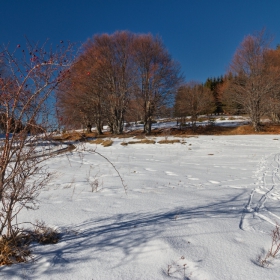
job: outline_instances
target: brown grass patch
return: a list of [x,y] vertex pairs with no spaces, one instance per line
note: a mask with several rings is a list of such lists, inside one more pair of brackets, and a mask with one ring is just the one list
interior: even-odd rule
[[0,266],[13,264],[17,263],[26,262],[33,259],[29,246],[31,242],[36,242],[42,244],[55,244],[59,241],[60,237],[59,233],[56,230],[46,226],[44,222],[39,222],[37,221],[35,225],[33,230],[21,230],[19,229],[9,238],[4,235],[0,236]]
[[126,146],[129,144],[126,142],[122,142],[121,145]]
[[116,137],[121,139],[126,138],[131,138],[131,135],[126,133],[125,134],[117,135],[116,136]]
[[143,140],[135,141],[130,141],[126,143],[128,144],[155,144],[156,142],[156,141],[148,139],[141,139]]
[[0,237],[0,266],[6,265],[10,265],[15,263],[26,262],[30,259],[31,259],[31,252],[29,248],[30,240],[29,235],[24,234],[20,233],[10,238],[8,238],[4,235]]
[[233,134],[239,135],[254,134],[280,134],[280,126],[278,125],[277,125],[266,124],[261,126],[261,130],[257,132],[254,129],[251,125],[245,125],[237,127],[233,130]]
[[110,139],[99,139],[101,138],[94,140],[88,142],[91,144],[100,144],[104,146],[104,147],[108,147],[112,145],[113,143],[114,142]]
[[59,240],[59,233],[54,229],[47,226],[46,225],[44,222],[41,222],[37,221],[33,232],[31,233],[32,237],[33,240],[41,244],[56,244]]
[[178,143],[182,142],[178,139],[168,140],[169,139],[166,139],[158,141],[159,144],[170,144]]
[[[156,128],[152,130],[151,134],[147,135],[152,137],[167,136],[183,137],[187,138],[192,137],[196,137],[199,135],[239,135],[262,134],[280,134],[280,125],[276,125],[270,124],[265,123],[261,128],[261,132],[255,132],[251,125],[242,125],[235,127],[228,127],[216,125],[212,125],[198,126],[194,129],[191,127],[185,127],[179,130],[179,127],[163,128]],[[141,130],[135,130],[119,135],[114,135],[111,133],[106,131],[101,135],[96,135],[96,133],[79,133],[77,132],[65,133],[61,135],[52,137],[55,140],[62,141],[66,140],[79,141],[85,141],[89,138],[93,138],[94,137],[98,139],[115,138],[128,138],[133,137],[140,140],[146,139],[146,134]]]
[[102,144],[104,147],[108,147],[112,145],[113,143],[113,141],[111,140],[104,140]]
[[65,132],[67,133],[62,133],[62,134],[57,136],[55,135],[53,136],[53,140],[60,141],[67,141],[65,140],[72,141],[85,141],[87,138],[91,138],[96,137],[96,133],[89,133],[71,132]]
[[257,132],[254,129],[251,125],[242,125],[235,127],[214,126],[197,126],[195,130],[191,128],[186,128],[181,130],[180,132],[179,128],[176,132],[174,129],[171,133],[172,136],[181,137],[197,137],[197,135],[242,135],[263,134],[280,134],[280,125],[265,124],[261,126],[261,131]]
[[91,144],[101,144],[105,141],[104,140],[99,138],[100,139],[96,139],[88,142]]
[[91,144],[96,144],[96,145],[100,144],[104,146],[105,147],[113,146],[112,145],[114,142],[110,139],[99,139],[101,138],[94,140],[88,142]]
[[144,134],[141,134],[134,136],[134,139],[146,139],[146,136]]

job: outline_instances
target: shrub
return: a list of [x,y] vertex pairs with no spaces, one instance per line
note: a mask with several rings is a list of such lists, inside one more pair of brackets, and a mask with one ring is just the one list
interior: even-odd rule
[[2,235],[0,239],[0,266],[5,265],[10,265],[15,263],[26,262],[31,258],[31,252],[29,248],[30,240],[29,235],[17,232],[12,235],[8,237],[6,235]]
[[18,229],[12,233],[14,234],[9,236],[3,235],[0,238],[0,266],[5,265],[9,265],[22,262],[27,262],[32,259],[31,251],[29,247],[31,242],[36,242],[42,244],[56,244],[59,240],[60,237],[58,232],[54,229],[46,226],[44,222],[39,222],[37,221],[35,225],[33,230],[27,231],[22,230]]
[[280,231],[279,224],[276,223],[276,225],[274,229],[272,230],[271,235],[271,245],[266,254],[264,258],[263,259],[260,255],[258,258],[258,262],[259,262],[261,266],[267,266],[271,263],[270,259],[272,258],[276,258],[279,254],[280,250]]
[[41,222],[37,221],[35,225],[34,230],[31,234],[32,236],[32,240],[37,242],[41,244],[56,244],[59,240],[59,233],[54,229],[50,227],[46,226],[47,225],[43,222]]

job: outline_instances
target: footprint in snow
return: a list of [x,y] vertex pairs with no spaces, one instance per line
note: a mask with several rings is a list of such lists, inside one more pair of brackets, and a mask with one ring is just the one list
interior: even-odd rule
[[215,184],[219,184],[220,182],[219,181],[209,180],[210,183]]
[[166,174],[170,176],[179,176],[173,172],[169,171],[165,171]]
[[153,172],[158,171],[151,168],[145,168],[145,170]]

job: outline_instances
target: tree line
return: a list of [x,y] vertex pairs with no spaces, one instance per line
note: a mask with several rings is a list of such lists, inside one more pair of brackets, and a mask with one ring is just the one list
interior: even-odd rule
[[272,39],[265,34],[265,29],[252,35],[246,36],[236,51],[230,64],[228,72],[223,76],[214,79],[210,78],[202,85],[190,83],[184,85],[177,91],[175,106],[175,116],[180,117],[187,115],[191,115],[191,121],[195,123],[196,118],[200,114],[218,114],[223,113],[236,114],[247,113],[256,132],[261,130],[261,118],[264,116],[269,117],[273,122],[280,123],[280,49],[279,44],[276,49],[271,48]]
[[68,71],[67,76],[57,91],[58,119],[60,125],[76,128],[80,126],[86,127],[89,133],[94,125],[98,134],[103,134],[103,125],[108,125],[112,133],[119,134],[123,132],[125,122],[142,121],[144,125],[144,133],[151,133],[151,127],[155,117],[162,116],[167,112],[174,117],[180,118],[184,123],[186,116],[190,116],[192,125],[195,126],[199,114],[218,114],[225,113],[236,114],[245,113],[249,115],[253,126],[257,132],[261,127],[261,117],[265,115],[270,117],[274,121],[280,122],[280,97],[279,93],[280,59],[280,48],[274,49],[270,47],[271,41],[263,30],[252,35],[246,36],[236,51],[230,64],[228,73],[216,78],[208,78],[203,84],[193,81],[184,83],[178,62],[174,61],[160,38],[149,34],[136,34],[126,31],[119,31],[112,34],[106,34],[96,35],[83,45],[80,53]]

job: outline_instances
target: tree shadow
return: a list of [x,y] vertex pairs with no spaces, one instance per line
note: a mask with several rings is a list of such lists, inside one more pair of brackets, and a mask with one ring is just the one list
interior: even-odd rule
[[[92,260],[103,260],[102,253],[106,251],[121,250],[122,254],[118,266],[132,261],[140,252],[134,249],[159,237],[163,233],[172,227],[174,230],[182,226],[182,222],[186,223],[195,219],[196,223],[203,222],[207,219],[215,218],[216,219],[225,219],[236,218],[242,215],[243,208],[237,207],[237,205],[243,205],[244,199],[243,195],[248,192],[245,190],[233,197],[228,197],[214,203],[207,203],[203,205],[195,207],[180,207],[166,211],[164,209],[155,213],[146,212],[117,214],[110,217],[105,216],[95,220],[91,219],[73,227],[62,228],[61,240],[58,244],[45,246],[39,245],[34,245],[34,251],[40,258],[51,262],[51,267],[44,271],[43,274],[52,275],[61,272],[71,273],[74,265]],[[19,277],[21,273],[19,269],[5,269],[0,270],[0,276],[11,277]],[[39,269],[41,263],[34,263],[26,266],[26,269],[32,269],[34,275],[34,271]]]

